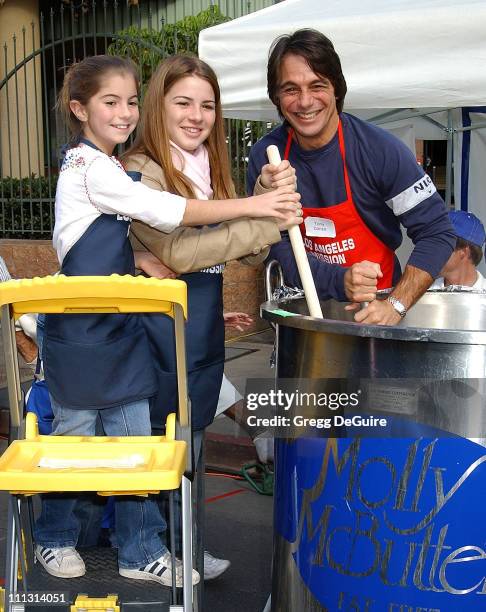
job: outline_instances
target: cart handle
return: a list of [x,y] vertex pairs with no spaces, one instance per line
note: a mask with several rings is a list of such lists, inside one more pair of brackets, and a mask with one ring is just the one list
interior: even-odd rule
[[114,274],[110,276],[76,276],[68,277],[61,275],[11,281],[0,283],[0,306],[11,304],[11,313],[16,319],[26,313],[125,313],[158,312],[174,317],[174,305],[179,304],[187,320],[187,288],[185,282],[178,280],[162,280],[140,276],[136,277],[128,275],[122,276]]

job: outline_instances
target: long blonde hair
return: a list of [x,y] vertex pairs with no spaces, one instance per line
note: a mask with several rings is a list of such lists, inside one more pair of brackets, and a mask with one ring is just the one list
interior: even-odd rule
[[172,158],[166,121],[164,103],[165,96],[174,84],[185,77],[194,76],[206,80],[212,88],[215,96],[215,123],[205,143],[208,153],[211,175],[211,184],[215,199],[223,199],[235,197],[235,188],[231,177],[222,112],[219,87],[215,73],[206,63],[196,57],[181,54],[173,56],[163,61],[152,76],[145,93],[139,126],[134,144],[124,155],[124,159],[136,154],[145,154],[163,168],[168,191],[187,197],[196,198],[191,181],[175,167]]

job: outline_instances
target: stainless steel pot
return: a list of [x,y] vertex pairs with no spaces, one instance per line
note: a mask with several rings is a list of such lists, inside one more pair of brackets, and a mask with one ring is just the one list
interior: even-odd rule
[[[425,609],[474,611],[482,608],[486,599],[486,531],[483,514],[486,502],[485,450],[486,430],[486,294],[477,292],[428,292],[396,327],[368,326],[355,323],[341,302],[322,302],[324,319],[309,318],[304,300],[268,301],[261,306],[262,316],[277,326],[277,380],[290,378],[320,384],[330,379],[351,379],[361,381],[371,406],[401,415],[418,426],[416,439],[281,440],[277,442],[274,559],[272,610],[276,612],[359,610],[377,612]],[[420,429],[424,425],[459,436],[428,438]],[[472,558],[482,559],[484,572]],[[413,483],[415,497],[408,498]],[[387,496],[380,487],[389,487]]]

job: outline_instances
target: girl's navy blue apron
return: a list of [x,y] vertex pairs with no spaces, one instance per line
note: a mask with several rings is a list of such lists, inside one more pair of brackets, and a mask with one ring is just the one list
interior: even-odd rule
[[[180,280],[187,282],[188,294],[188,320],[186,326],[186,349],[188,376],[188,388],[191,405],[192,426],[194,430],[201,430],[212,422],[217,406],[224,367],[224,329],[222,287],[222,270],[225,266],[215,266],[204,271],[181,275]],[[173,345],[174,328],[172,320],[166,316],[154,314],[147,314],[142,316],[153,353],[158,384],[157,394],[151,399],[151,415],[153,427],[160,428],[164,426],[167,414],[177,410],[177,387],[175,351]]]
[[[203,429],[213,421],[217,406],[220,392],[225,359],[223,305],[222,288],[223,284],[222,273],[225,265],[218,265],[197,272],[180,275],[180,280],[186,281],[188,293],[188,320],[186,324],[186,351],[188,378],[188,390],[191,403],[191,415],[192,427],[195,431]],[[159,429],[165,427],[166,418],[169,413],[176,412],[178,399],[177,388],[176,359],[174,345],[174,328],[172,319],[164,315],[146,314],[142,318],[151,346],[158,383],[156,395],[150,399],[152,427]],[[135,172],[129,173],[133,180],[141,180],[141,174]]]
[[[100,314],[61,315],[53,314],[46,317],[44,353],[46,378],[50,393],[61,406],[72,409],[100,409],[113,407],[153,396],[157,388],[153,361],[146,333],[139,315],[126,314]],[[61,273],[67,276],[94,276],[135,274],[134,257],[128,237],[130,221],[115,214],[101,214],[71,248],[62,262]],[[83,143],[94,147],[88,140]]]

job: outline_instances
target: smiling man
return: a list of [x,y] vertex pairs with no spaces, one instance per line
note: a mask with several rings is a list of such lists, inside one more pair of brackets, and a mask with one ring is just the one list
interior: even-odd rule
[[[298,189],[302,196],[305,224],[301,227],[319,297],[358,302],[369,301],[370,305],[355,313],[356,322],[396,325],[407,311],[428,288],[451,254],[456,241],[443,202],[431,180],[423,171],[408,148],[388,132],[342,111],[347,88],[339,58],[330,40],[319,32],[305,28],[274,40],[269,56],[267,76],[268,93],[283,120],[282,124],[264,137],[252,147],[248,169],[248,190],[259,193],[271,188],[278,177],[278,168],[268,165],[265,149],[272,143],[279,148],[282,158],[288,159],[296,171]],[[273,246],[270,255],[281,263],[287,283],[301,285],[288,240]],[[415,245],[403,274],[394,252],[402,241],[401,224]],[[392,293],[386,301],[374,299],[376,290],[393,287]]]

